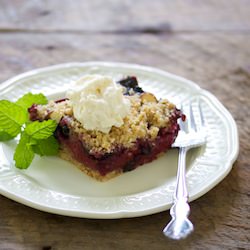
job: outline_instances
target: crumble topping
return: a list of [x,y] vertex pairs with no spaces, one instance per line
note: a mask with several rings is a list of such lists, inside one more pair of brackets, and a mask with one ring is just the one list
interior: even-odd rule
[[55,120],[59,123],[63,117],[67,120],[67,124],[72,131],[77,134],[90,154],[98,153],[111,153],[118,146],[127,148],[132,146],[138,139],[153,140],[157,137],[160,128],[168,128],[171,117],[175,109],[175,105],[165,99],[157,101],[153,94],[148,93],[144,93],[140,95],[136,94],[129,96],[125,96],[125,98],[129,98],[131,104],[129,114],[124,119],[124,124],[120,127],[112,127],[109,133],[105,133],[95,130],[86,130],[79,121],[74,118],[72,105],[70,101],[66,100],[58,102],[51,101],[46,105],[37,105],[37,114],[39,119],[51,119]]

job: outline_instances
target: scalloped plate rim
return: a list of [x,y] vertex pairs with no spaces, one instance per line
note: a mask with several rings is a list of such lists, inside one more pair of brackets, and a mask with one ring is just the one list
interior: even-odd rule
[[[204,189],[190,197],[190,202],[202,196],[214,187],[226,177],[232,168],[234,162],[237,158],[239,151],[239,142],[237,126],[231,114],[215,96],[208,91],[201,88],[195,83],[189,80],[157,68],[136,64],[113,62],[93,61],[88,62],[75,62],[59,64],[44,67],[31,70],[13,77],[0,84],[0,91],[15,83],[16,81],[42,73],[51,72],[65,68],[75,67],[94,66],[117,67],[125,68],[128,67],[132,67],[141,70],[147,71],[154,74],[159,74],[172,79],[176,80],[182,84],[185,82],[191,88],[197,91],[201,95],[205,96],[210,100],[216,103],[218,110],[223,112],[226,118],[230,123],[233,133],[232,138],[235,142],[231,157],[223,164],[227,167],[224,167],[222,172],[212,183],[208,183]],[[169,208],[171,204],[167,204],[157,205],[150,208],[140,209],[133,211],[122,209],[112,212],[89,212],[76,209],[64,209],[34,201],[21,196],[16,196],[15,194],[4,189],[0,182],[0,193],[6,197],[28,206],[42,211],[69,216],[85,218],[107,219],[136,217],[148,215],[164,211]],[[104,199],[113,199],[117,197],[108,197]],[[134,196],[132,195],[126,195],[124,197]],[[103,197],[99,198],[103,200]]]

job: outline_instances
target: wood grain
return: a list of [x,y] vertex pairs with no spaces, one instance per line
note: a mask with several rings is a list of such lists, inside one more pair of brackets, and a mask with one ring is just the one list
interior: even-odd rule
[[234,117],[238,125],[240,142],[240,152],[231,172],[223,181],[201,198],[191,203],[191,218],[195,226],[195,232],[187,239],[176,242],[164,238],[161,231],[170,217],[168,211],[140,218],[113,220],[96,220],[73,218],[45,213],[25,206],[0,196],[0,249],[42,249],[46,250],[69,249],[160,249],[250,249],[250,228],[250,145],[249,141],[250,131],[250,18],[247,0],[233,1],[159,1],[104,1],[86,1],[66,1],[14,1],[0,0],[0,82],[25,71],[53,64],[76,61],[104,60],[137,63],[154,66],[185,77],[196,82],[202,87],[210,91],[224,104]]
[[87,32],[115,32],[119,33],[130,32],[140,32],[153,33],[177,31],[231,31],[240,32],[249,31],[250,24],[249,15],[249,0],[222,0],[218,1],[212,0],[204,1],[196,0],[176,1],[152,0],[128,0],[124,1],[108,0],[104,1],[100,0],[83,1],[57,0],[50,1],[14,0],[1,0],[0,5],[0,28],[3,30],[41,31],[48,32],[54,31]]

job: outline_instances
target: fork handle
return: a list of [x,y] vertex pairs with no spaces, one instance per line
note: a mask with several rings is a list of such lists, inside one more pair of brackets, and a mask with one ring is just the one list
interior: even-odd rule
[[186,162],[186,154],[189,148],[187,147],[180,147],[179,150],[178,166],[177,175],[177,180],[176,187],[174,195],[174,203],[170,210],[170,212],[172,219],[163,230],[164,235],[172,239],[179,239],[184,238],[193,231],[193,225],[188,218],[189,212],[190,212],[190,208],[188,204],[188,194],[186,184],[185,172]]
[[186,176],[185,172],[186,168],[186,155],[189,148],[187,147],[180,147],[179,150],[178,162],[177,179],[176,187],[174,195],[174,203],[170,210],[170,215],[171,213],[172,218],[183,218],[183,219],[188,217],[190,210],[190,208],[188,204],[188,193],[186,183]]
[[190,210],[190,208],[188,204],[188,193],[186,183],[185,168],[186,170],[186,155],[189,148],[187,147],[180,147],[179,150],[178,165],[177,176],[177,180],[176,187],[174,195],[174,203],[170,210],[171,217],[176,219],[178,218],[182,218],[183,219],[188,217]]
[[186,156],[188,149],[187,147],[180,147],[179,150],[178,164],[177,177],[177,182],[174,197],[175,202],[179,200],[186,201],[187,203],[188,197],[188,193],[186,183],[186,178],[185,174],[186,166]]

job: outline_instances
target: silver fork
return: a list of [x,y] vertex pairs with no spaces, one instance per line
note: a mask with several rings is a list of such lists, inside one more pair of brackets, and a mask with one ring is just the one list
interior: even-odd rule
[[[189,103],[189,114],[186,118],[186,120],[184,123],[180,118],[179,121],[180,130],[176,140],[172,147],[178,147],[179,149],[177,180],[176,187],[174,195],[174,203],[170,210],[170,213],[172,218],[163,231],[164,235],[172,239],[178,240],[179,239],[184,238],[188,235],[193,231],[193,223],[187,218],[190,212],[190,208],[188,204],[188,193],[186,185],[185,175],[186,161],[186,154],[189,149],[200,146],[206,142],[206,135],[204,123],[204,118],[202,114],[200,102],[198,101],[197,109],[198,111],[198,118],[200,122],[198,126],[195,118],[193,108],[191,103]],[[183,110],[182,106],[181,108],[182,112]]]

